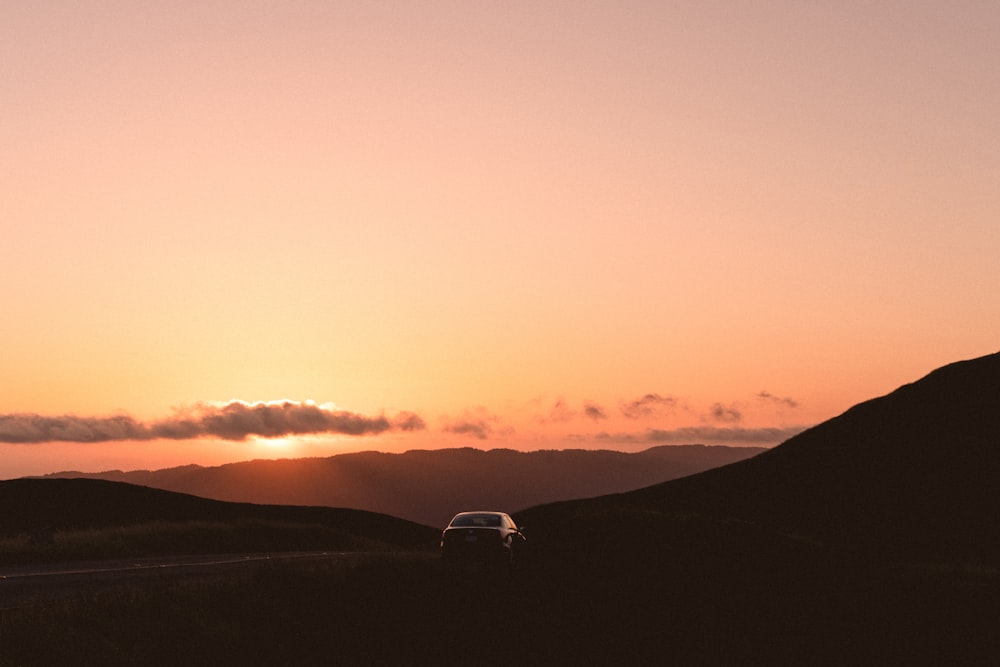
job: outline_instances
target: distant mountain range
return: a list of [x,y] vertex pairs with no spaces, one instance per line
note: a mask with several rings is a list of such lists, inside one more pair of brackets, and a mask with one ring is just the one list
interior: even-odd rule
[[369,452],[338,455],[326,458],[259,460],[213,467],[189,466],[152,471],[84,473],[74,472],[53,473],[45,478],[91,478],[122,482],[234,502],[355,508],[386,514],[437,527],[445,525],[456,512],[475,508],[514,511],[543,503],[622,492],[689,475],[751,457],[767,450],[760,448],[688,445],[657,447],[634,453],[599,450],[552,450],[527,452],[499,449],[484,451],[471,448],[411,451],[400,454]]

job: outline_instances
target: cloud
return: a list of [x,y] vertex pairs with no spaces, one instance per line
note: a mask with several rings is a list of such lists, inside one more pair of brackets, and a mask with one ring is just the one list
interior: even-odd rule
[[714,421],[719,422],[733,424],[739,423],[742,419],[742,412],[734,405],[726,406],[720,403],[716,403],[712,405],[709,414],[710,418]]
[[0,443],[39,443],[56,441],[77,442],[96,442],[163,439],[182,440],[210,437],[239,441],[252,437],[273,438],[294,435],[321,434],[370,435],[392,430],[414,431],[426,428],[424,421],[415,413],[401,412],[392,419],[383,416],[367,416],[311,402],[284,401],[251,403],[240,401],[232,401],[223,405],[200,404],[177,412],[173,417],[146,424],[126,415],[107,417],[84,417],[69,415],[52,417],[34,414],[14,414],[0,415]]
[[492,428],[486,420],[478,419],[480,420],[459,420],[446,424],[442,430],[451,433],[461,435],[471,435],[479,439],[487,439],[492,431]]
[[607,419],[608,417],[603,407],[591,402],[587,402],[584,406],[584,415],[587,417],[596,421],[599,420]]
[[622,414],[629,419],[649,418],[672,412],[673,412],[677,405],[677,399],[673,397],[667,397],[652,393],[648,393],[640,398],[627,403],[622,403],[620,407]]
[[766,391],[762,391],[757,394],[757,398],[763,401],[780,404],[792,408],[797,408],[799,404],[796,400],[786,397],[778,397]]
[[598,440],[620,443],[690,444],[752,445],[763,446],[777,445],[807,429],[807,426],[750,428],[698,426],[671,429],[648,429],[642,432],[619,432],[615,433],[603,432],[591,436]]
[[570,407],[563,398],[558,398],[546,415],[540,419],[541,423],[565,423],[573,420],[578,413]]
[[663,443],[691,444],[709,442],[727,444],[778,444],[806,430],[807,426],[774,427],[752,428],[697,426],[672,429],[651,429],[646,432],[645,439],[650,442]]
[[541,398],[533,399],[528,407],[534,414],[529,418],[541,425],[567,424],[581,418],[585,418],[595,421],[609,418],[606,412],[602,406],[592,401],[585,401],[580,409],[574,408],[564,397],[559,397],[545,408]]
[[404,411],[397,414],[392,421],[393,428],[404,431],[417,431],[426,429],[426,422],[418,415],[409,411]]
[[152,438],[148,427],[126,415],[105,417],[49,416],[33,414],[0,414],[0,442],[11,443],[39,443],[53,441],[82,442],[103,442],[121,440],[143,440]]
[[[629,433],[610,433],[603,431],[594,436],[595,439],[615,442],[623,442],[630,443],[645,439],[641,434]],[[586,436],[578,436],[578,439],[585,439]]]
[[273,437],[320,433],[334,433],[352,435],[376,434],[389,430],[392,426],[385,416],[369,417],[345,411],[327,409],[312,403],[300,403],[288,401],[277,403],[247,403],[235,401],[218,408],[208,409],[200,418],[203,434],[229,440],[243,440],[250,436]]
[[502,425],[500,418],[490,413],[482,406],[471,410],[467,410],[459,417],[454,419],[446,418],[441,430],[445,432],[460,435],[471,435],[481,440],[485,440],[495,433],[506,435],[513,433],[513,429]]

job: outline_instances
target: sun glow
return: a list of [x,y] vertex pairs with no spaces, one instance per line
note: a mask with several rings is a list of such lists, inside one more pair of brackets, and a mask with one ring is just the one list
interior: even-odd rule
[[280,438],[259,438],[255,439],[256,444],[261,447],[270,450],[289,450],[293,448],[296,442],[294,438],[288,437],[282,437]]

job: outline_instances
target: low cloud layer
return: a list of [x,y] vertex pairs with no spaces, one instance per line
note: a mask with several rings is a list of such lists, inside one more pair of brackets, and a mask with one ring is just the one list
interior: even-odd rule
[[97,418],[67,415],[61,416],[49,416],[17,413],[0,415],[0,442],[9,443],[39,443],[56,441],[77,442],[102,442],[120,440],[140,440],[151,439],[150,428],[127,415]]
[[54,416],[21,413],[0,415],[0,442],[24,444],[61,441],[68,442],[97,442],[164,439],[182,440],[210,437],[238,441],[252,437],[273,438],[294,435],[321,434],[372,435],[391,430],[416,431],[427,427],[417,414],[402,412],[391,418],[382,415],[371,417],[309,402],[304,403],[291,401],[250,403],[234,401],[220,406],[201,404],[180,412],[173,417],[149,423],[139,421],[127,415],[106,417]]
[[751,445],[766,446],[777,445],[807,429],[807,426],[750,428],[732,427],[693,426],[673,429],[648,429],[642,432],[609,433],[605,432],[597,435],[597,439],[614,442],[669,444],[696,444]]
[[[127,415],[100,417],[69,415],[52,416],[28,413],[0,414],[0,443],[93,442],[214,439],[241,441],[251,438],[278,438],[287,436],[332,434],[354,436],[375,435],[390,431],[403,432],[423,431],[429,428],[422,417],[411,412],[372,416],[341,410],[332,405],[284,400],[252,403],[235,400],[224,404],[202,403],[176,411],[170,417],[158,420],[142,421]],[[538,398],[513,414],[497,414],[482,406],[464,410],[456,416],[442,416],[437,425],[441,432],[483,440],[514,435],[514,425],[531,422],[546,430],[561,429],[580,421],[613,424],[620,419],[645,422],[646,429],[588,436],[627,442],[715,442],[778,443],[803,429],[790,428],[742,428],[747,412],[771,408],[780,414],[799,407],[795,400],[761,391],[751,401],[715,402],[696,413],[684,399],[652,392],[618,404],[619,414],[592,400],[576,407],[560,396],[551,403]],[[668,430],[655,428],[680,413],[699,419],[702,425]]]
[[650,442],[665,443],[689,443],[693,444],[709,442],[731,444],[741,443],[746,444],[776,444],[784,441],[805,430],[806,426],[752,428],[730,427],[693,426],[673,429],[651,429],[645,433],[645,439]]

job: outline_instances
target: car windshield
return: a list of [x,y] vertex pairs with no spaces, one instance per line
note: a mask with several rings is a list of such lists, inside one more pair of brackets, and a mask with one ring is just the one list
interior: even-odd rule
[[470,526],[485,527],[498,527],[501,525],[500,516],[495,514],[465,514],[454,517],[450,525],[453,527],[466,527]]

